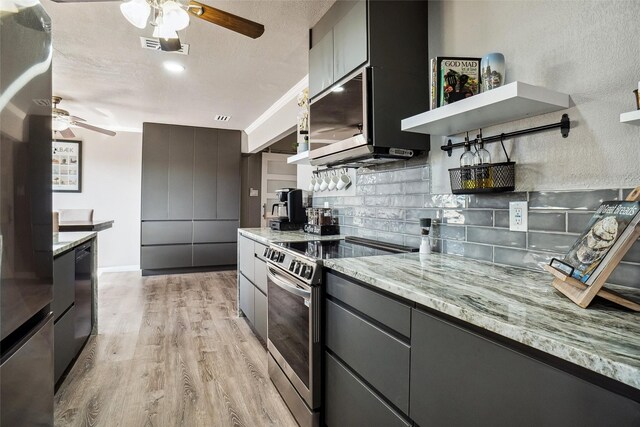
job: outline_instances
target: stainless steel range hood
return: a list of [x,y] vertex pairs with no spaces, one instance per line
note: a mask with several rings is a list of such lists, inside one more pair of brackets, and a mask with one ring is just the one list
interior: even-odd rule
[[[401,131],[401,120],[406,114],[408,103],[411,111],[427,108],[422,105],[414,106],[427,102],[416,97],[400,97],[397,89],[403,87],[404,83],[395,83],[391,77],[390,71],[368,67],[364,67],[333,86],[328,90],[311,100],[310,109],[310,134],[311,150],[309,154],[310,164],[316,166],[325,165],[331,167],[346,165],[362,166],[396,161],[410,158],[419,153],[430,150],[429,136]],[[317,144],[326,144],[317,149],[312,148]]]

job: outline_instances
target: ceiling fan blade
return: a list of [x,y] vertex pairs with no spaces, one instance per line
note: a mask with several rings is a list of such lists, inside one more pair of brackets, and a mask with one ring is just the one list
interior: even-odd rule
[[75,116],[68,116],[68,119],[71,121],[77,121],[86,122],[86,120],[82,118]]
[[181,48],[181,43],[179,38],[159,38],[160,48],[162,51],[171,52],[179,51]]
[[198,2],[194,0],[190,0],[188,12],[204,20],[215,24],[255,39],[261,36],[264,32],[264,27],[263,25],[212,7]]
[[70,128],[68,128],[61,131],[58,131],[63,138],[74,138],[75,136],[75,135]]
[[80,122],[73,122],[72,124],[76,126],[90,130],[104,134],[111,136],[115,136],[116,132],[109,130],[97,127],[86,123]]

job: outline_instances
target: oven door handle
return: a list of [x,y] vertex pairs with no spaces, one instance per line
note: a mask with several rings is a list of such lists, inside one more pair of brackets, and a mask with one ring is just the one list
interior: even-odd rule
[[275,284],[284,290],[308,300],[311,298],[311,292],[297,287],[293,284],[279,277],[275,271],[268,266],[267,271],[268,278]]

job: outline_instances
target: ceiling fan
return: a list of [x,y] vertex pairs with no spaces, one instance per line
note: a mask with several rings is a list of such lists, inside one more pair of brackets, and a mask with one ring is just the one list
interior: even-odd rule
[[58,132],[64,138],[73,138],[75,135],[70,128],[70,126],[76,126],[111,136],[115,136],[116,132],[88,124],[85,119],[70,115],[68,111],[58,108],[57,106],[62,100],[62,98],[58,96],[52,96],[52,102],[53,106],[52,111],[52,128],[54,132]]
[[[162,51],[175,51],[180,50],[181,46],[177,32],[186,28],[190,22],[190,15],[254,39],[259,38],[264,32],[264,25],[204,4],[194,0],[129,0],[121,3],[120,8],[123,15],[131,24],[143,30],[149,22],[154,28],[153,37],[159,38]],[[53,0],[59,2],[89,2],[97,0]]]

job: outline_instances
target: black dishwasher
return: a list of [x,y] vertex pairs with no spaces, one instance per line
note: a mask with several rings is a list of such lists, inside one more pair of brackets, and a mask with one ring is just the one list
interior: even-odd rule
[[75,312],[74,331],[76,352],[79,352],[91,333],[92,325],[92,270],[93,264],[92,247],[92,243],[90,242],[77,247],[75,253]]

